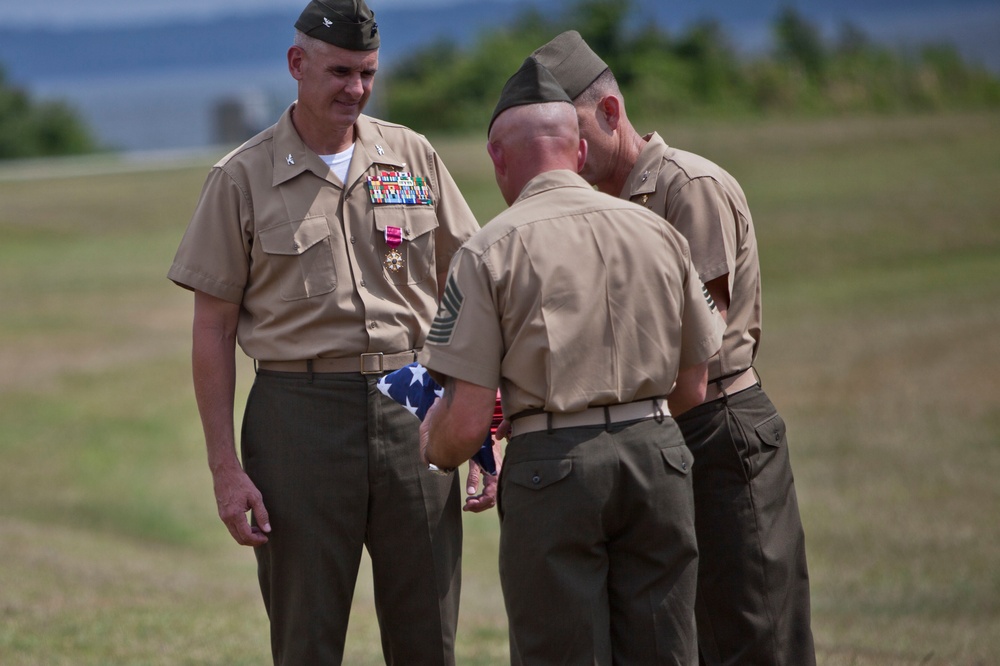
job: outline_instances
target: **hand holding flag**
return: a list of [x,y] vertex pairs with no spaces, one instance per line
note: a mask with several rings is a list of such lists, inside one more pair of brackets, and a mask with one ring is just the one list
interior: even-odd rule
[[[382,393],[396,401],[422,421],[428,410],[437,398],[443,396],[444,390],[430,375],[420,363],[412,363],[398,370],[388,373],[380,379],[377,386]],[[503,417],[498,392],[490,431],[480,449],[471,459],[488,474],[497,475],[496,461],[493,452],[493,436]]]

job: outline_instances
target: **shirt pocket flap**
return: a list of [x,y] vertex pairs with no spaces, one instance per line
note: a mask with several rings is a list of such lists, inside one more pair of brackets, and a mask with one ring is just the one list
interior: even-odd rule
[[431,206],[415,205],[389,207],[381,206],[375,207],[375,224],[378,231],[383,233],[389,226],[401,229],[402,240],[410,241],[436,229],[439,225],[435,209]]
[[755,430],[758,436],[764,444],[773,447],[780,447],[785,440],[785,433],[786,427],[784,421],[778,413],[755,425]]
[[539,490],[560,481],[568,476],[572,470],[572,460],[547,460],[529,461],[513,464],[503,470],[502,474],[506,474],[512,483],[533,490]]
[[686,446],[675,446],[673,447],[661,449],[662,456],[667,464],[683,475],[687,475],[691,470],[693,463],[693,458]]
[[301,220],[284,223],[258,232],[263,251],[268,254],[279,255],[300,255],[318,243],[330,237],[331,233],[325,215],[306,217]]

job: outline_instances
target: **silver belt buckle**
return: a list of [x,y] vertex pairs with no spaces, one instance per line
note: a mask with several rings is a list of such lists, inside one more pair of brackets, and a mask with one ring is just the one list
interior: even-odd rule
[[[381,352],[377,352],[373,353],[363,353],[360,357],[360,373],[363,375],[380,374],[383,372],[384,362],[384,354]],[[373,370],[367,369],[366,359],[377,358],[377,369]]]

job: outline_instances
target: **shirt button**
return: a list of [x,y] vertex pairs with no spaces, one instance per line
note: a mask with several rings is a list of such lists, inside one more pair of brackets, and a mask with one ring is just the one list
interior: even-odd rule
[[373,321],[373,322],[370,323],[370,327],[371,329],[375,329],[377,327],[377,323]]
[[360,283],[361,288],[362,287],[365,287],[366,285],[365,281],[363,279]]
[[356,240],[354,236],[351,236],[350,241],[353,244],[355,244]]

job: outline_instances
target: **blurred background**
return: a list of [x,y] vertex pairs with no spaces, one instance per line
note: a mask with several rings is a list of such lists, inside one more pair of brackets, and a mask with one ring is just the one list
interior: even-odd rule
[[[623,78],[633,112],[670,112],[674,118],[699,114],[830,112],[967,106],[984,93],[976,79],[980,70],[1000,74],[1000,4],[992,0],[844,0],[833,3],[820,0],[725,0],[708,4],[665,0],[371,0],[382,32],[381,76],[371,110],[424,131],[481,128],[506,77],[534,47],[562,28],[577,27]],[[52,0],[42,3],[1,0],[0,13],[0,86],[25,93],[34,103],[64,103],[89,138],[73,148],[130,151],[172,150],[238,142],[270,124],[296,95],[285,65],[285,53],[303,0],[176,0],[154,3],[125,0]],[[18,155],[17,149],[0,146],[0,159]],[[65,125],[65,114],[52,113]]]
[[[809,558],[813,626],[820,666],[992,666],[1000,663],[1000,190],[1000,5],[994,0],[679,2],[660,0],[371,0],[382,34],[381,66],[370,111],[428,134],[482,224],[504,207],[484,148],[486,123],[505,80],[532,50],[566,28],[576,28],[617,71],[636,127],[720,163],[742,183],[753,213],[762,265],[764,332],[756,369],[786,422]],[[251,551],[235,546],[217,514],[190,377],[191,296],[165,277],[211,164],[237,144],[273,122],[296,94],[283,62],[303,0],[171,0],[154,4],[132,0],[0,0],[0,533],[0,665],[17,666],[268,664],[268,630]],[[460,666],[508,664],[506,624],[497,571],[498,518],[493,512],[465,516],[462,608],[456,649]],[[383,664],[367,558],[355,594],[345,664]],[[237,420],[254,374],[251,362],[238,354]]]

